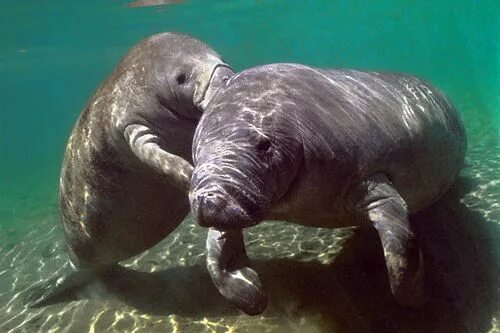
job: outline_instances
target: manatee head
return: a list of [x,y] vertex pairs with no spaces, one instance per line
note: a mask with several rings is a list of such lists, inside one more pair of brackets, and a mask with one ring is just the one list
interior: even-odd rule
[[282,104],[272,96],[260,96],[266,89],[266,82],[260,82],[256,88],[245,79],[232,81],[219,92],[207,108],[198,125],[193,142],[193,156],[195,167],[192,178],[189,197],[193,214],[200,225],[224,230],[249,227],[258,223],[267,216],[271,207],[280,201],[285,195],[299,172],[303,154],[300,133],[296,131],[295,119],[287,113],[287,104]]
[[132,48],[124,58],[117,69],[120,78],[120,85],[114,89],[120,89],[126,96],[127,105],[122,107],[118,101],[119,109],[131,110],[130,104],[134,105],[135,112],[130,112],[131,122],[135,122],[137,117],[145,119],[151,124],[161,128],[165,121],[170,123],[176,119],[181,120],[198,121],[206,105],[216,92],[234,73],[230,66],[226,64],[219,54],[206,44],[196,39],[186,35],[168,32],[151,36],[142,41]]

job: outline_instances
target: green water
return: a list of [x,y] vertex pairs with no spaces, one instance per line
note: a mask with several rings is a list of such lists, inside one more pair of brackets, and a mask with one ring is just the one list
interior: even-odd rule
[[[47,330],[71,321],[70,331],[105,331],[118,317],[118,331],[149,331],[178,328],[184,331],[225,331],[228,326],[235,331],[360,332],[418,332],[424,329],[429,332],[495,332],[499,330],[498,288],[500,253],[500,57],[500,1],[312,1],[244,0],[222,1],[194,0],[171,6],[128,8],[123,0],[69,2],[65,1],[3,0],[0,5],[0,254],[4,257],[0,267],[0,331]],[[459,282],[448,284],[450,289],[469,295],[442,316],[431,309],[421,317],[389,308],[376,310],[377,304],[355,292],[356,284],[344,291],[321,286],[343,300],[338,303],[311,303],[302,285],[283,279],[288,266],[291,276],[306,284],[316,280],[309,271],[330,276],[344,286],[352,281],[344,276],[349,269],[332,271],[308,262],[325,257],[330,246],[309,245],[307,235],[320,239],[316,232],[286,227],[278,229],[266,225],[249,233],[249,252],[260,266],[269,286],[277,286],[276,280],[289,287],[277,291],[269,310],[256,319],[235,312],[223,301],[206,304],[186,313],[166,302],[162,311],[152,311],[153,306],[140,306],[100,299],[67,303],[69,308],[56,306],[37,312],[23,310],[20,294],[31,282],[50,275],[49,266],[64,265],[64,254],[52,260],[53,253],[63,253],[62,237],[57,227],[57,190],[59,169],[67,137],[80,111],[96,87],[110,72],[127,49],[146,36],[163,31],[179,31],[195,36],[213,47],[237,70],[271,62],[295,62],[324,67],[344,67],[408,72],[429,80],[448,94],[464,119],[469,137],[468,165],[462,175],[464,185],[452,195],[461,206],[444,201],[442,206],[418,218],[454,221],[446,224],[451,230],[458,224],[469,234],[454,233],[462,243],[454,249],[455,241],[435,238],[453,249],[451,262],[466,267],[472,264],[479,274],[463,278],[471,287]],[[181,273],[205,279],[202,263],[203,231],[191,224],[175,233],[182,242],[167,239],[164,246],[170,249],[170,258],[160,255],[162,248],[145,255],[166,262],[164,268],[196,267]],[[144,261],[131,261],[131,267],[146,271],[157,271]],[[178,303],[189,308],[203,295],[191,292],[192,302]],[[200,290],[214,298],[218,297],[206,282]],[[22,252],[38,244],[43,254]],[[112,320],[97,315],[107,309],[115,316]],[[437,261],[447,273],[448,256]],[[192,242],[192,252],[178,246]],[[348,264],[356,268],[359,257]],[[399,319],[392,323],[388,313]],[[440,309],[441,304],[436,301],[433,309]],[[211,306],[221,311],[206,311]]]

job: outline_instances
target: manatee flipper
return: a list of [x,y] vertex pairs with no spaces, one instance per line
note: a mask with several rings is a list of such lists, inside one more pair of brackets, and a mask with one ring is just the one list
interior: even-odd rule
[[151,129],[146,126],[139,124],[131,124],[126,127],[124,131],[124,136],[134,154],[144,163],[160,173],[167,176],[165,179],[173,185],[188,194],[193,168],[191,164],[181,157],[168,152],[160,147],[159,143],[161,140]]
[[96,269],[91,268],[79,270],[75,269],[68,274],[62,277],[58,277],[50,279],[39,284],[30,289],[24,299],[25,306],[30,308],[41,307],[60,302],[65,301],[73,297],[75,293],[96,279],[98,273],[102,272],[104,268]]
[[250,315],[256,315],[262,313],[267,305],[267,297],[264,293],[257,273],[249,266],[249,259],[246,253],[242,230],[220,231],[210,227],[208,233],[206,245],[207,253],[207,268],[214,284],[222,295],[244,312]]
[[384,174],[375,174],[361,183],[356,192],[361,196],[356,205],[356,209],[372,222],[379,235],[383,248],[391,289],[396,301],[401,304],[411,306],[419,306],[425,301],[425,286],[423,258],[417,240],[409,222],[407,204]]

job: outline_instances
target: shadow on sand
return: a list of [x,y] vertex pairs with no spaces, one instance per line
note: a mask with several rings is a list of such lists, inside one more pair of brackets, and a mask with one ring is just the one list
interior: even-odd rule
[[[322,328],[327,332],[485,332],[492,326],[492,316],[498,309],[498,266],[493,256],[491,228],[479,213],[470,210],[460,203],[459,199],[478,185],[465,178],[460,178],[454,188],[434,206],[412,217],[412,222],[417,228],[425,258],[429,298],[427,303],[422,309],[409,309],[398,306],[391,297],[381,248],[375,233],[370,230],[359,230],[356,236],[348,241],[342,252],[332,264],[327,266],[316,262],[305,263],[289,260],[261,260],[253,262],[269,295],[269,305],[263,315],[267,317],[276,316],[295,318],[302,316],[319,316]],[[209,316],[223,317],[241,314],[217,293],[204,267],[199,265],[187,267],[176,267],[153,273],[144,273],[122,268],[114,269],[101,276],[98,283],[102,297],[112,297],[143,312],[156,315]],[[74,294],[65,296],[66,301],[76,298]],[[94,297],[88,293],[83,292],[83,297]]]

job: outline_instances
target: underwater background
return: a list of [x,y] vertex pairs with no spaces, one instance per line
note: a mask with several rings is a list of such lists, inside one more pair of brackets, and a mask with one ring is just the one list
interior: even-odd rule
[[[0,332],[475,332],[500,332],[500,1],[414,1],[304,0],[300,1],[242,0],[220,1],[192,0],[172,5],[130,8],[125,0],[95,0],[75,1],[49,0],[1,0],[0,5]],[[466,164],[455,186],[436,204],[413,217],[422,236],[430,296],[427,306],[415,310],[398,307],[391,298],[382,255],[375,237],[351,228],[335,230],[305,228],[283,223],[265,223],[247,231],[246,240],[249,254],[271,301],[264,314],[252,317],[242,314],[216,292],[205,269],[203,257],[205,230],[195,225],[191,216],[171,235],[148,252],[124,262],[124,269],[102,278],[54,305],[36,309],[24,309],[23,300],[28,289],[41,281],[64,274],[69,268],[58,212],[58,178],[66,140],[88,98],[131,46],[146,36],[165,31],[185,32],[209,44],[237,70],[272,62],[296,62],[316,66],[409,72],[432,82],[451,98],[465,122],[469,144]]]

